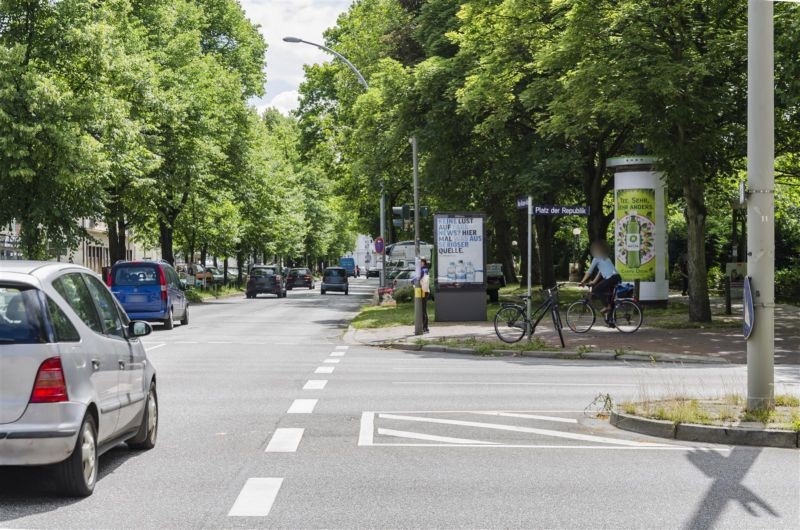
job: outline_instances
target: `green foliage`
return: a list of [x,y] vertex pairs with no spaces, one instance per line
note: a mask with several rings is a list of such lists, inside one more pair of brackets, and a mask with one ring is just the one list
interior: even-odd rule
[[394,289],[392,296],[394,300],[398,303],[406,303],[413,302],[414,296],[414,286],[407,285]]
[[800,299],[800,269],[795,267],[776,271],[775,278],[775,289],[776,297],[779,301],[797,304]]

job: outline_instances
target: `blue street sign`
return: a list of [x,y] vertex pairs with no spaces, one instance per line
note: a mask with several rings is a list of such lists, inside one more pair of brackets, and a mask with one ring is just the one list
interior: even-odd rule
[[384,239],[380,237],[379,237],[375,239],[374,244],[375,249],[376,253],[382,254],[384,250]]
[[581,206],[577,205],[573,206],[561,205],[534,205],[533,211],[534,215],[550,216],[573,215],[588,216],[590,208],[587,206]]
[[522,210],[527,209],[528,205],[528,198],[526,197],[518,197],[517,200],[516,205],[517,203],[517,209]]
[[743,319],[743,331],[744,337],[747,341],[751,335],[755,325],[755,315],[751,281],[751,277],[747,276],[744,280]]

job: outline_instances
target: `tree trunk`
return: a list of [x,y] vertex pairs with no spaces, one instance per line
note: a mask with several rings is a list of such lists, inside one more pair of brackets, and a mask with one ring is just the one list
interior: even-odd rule
[[244,257],[243,253],[241,251],[236,253],[237,269],[237,285],[241,285],[243,277]]
[[173,240],[174,234],[174,229],[171,224],[163,220],[159,220],[159,236],[162,259],[163,259],[174,266]]
[[556,283],[554,269],[553,237],[555,230],[553,219],[548,216],[535,216],[535,223],[538,251],[539,249],[539,261],[541,277],[541,284],[543,288],[548,288],[553,287]]
[[228,285],[228,273],[229,259],[227,255],[226,255],[224,259],[223,266],[223,285],[226,286]]
[[686,205],[685,215],[687,223],[687,251],[689,286],[689,321],[694,322],[711,322],[711,313],[707,280],[707,269],[705,253],[706,236],[705,231],[706,211],[704,197],[704,183],[701,177],[684,176],[683,188]]
[[206,266],[207,252],[207,244],[203,244],[201,248],[200,257],[200,264],[204,267]]
[[517,279],[513,264],[512,243],[512,232],[506,209],[502,203],[498,201],[495,212],[493,213],[495,237],[494,240],[494,257],[498,262],[502,264],[503,272],[507,282],[516,282]]

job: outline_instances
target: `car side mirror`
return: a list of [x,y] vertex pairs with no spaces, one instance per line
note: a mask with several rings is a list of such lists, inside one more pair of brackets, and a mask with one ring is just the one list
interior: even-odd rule
[[149,323],[142,321],[134,321],[129,324],[129,336],[136,337],[141,337],[146,336],[152,333],[152,327]]

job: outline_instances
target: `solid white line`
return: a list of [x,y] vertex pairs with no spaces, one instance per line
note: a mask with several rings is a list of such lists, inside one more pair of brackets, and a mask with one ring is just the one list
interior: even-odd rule
[[246,517],[256,517],[268,515],[275,500],[282,484],[284,478],[249,478],[242,489],[233,506],[227,516]]
[[314,373],[319,374],[329,374],[333,373],[335,367],[331,366],[321,366],[316,369]]
[[328,381],[326,380],[308,380],[304,386],[302,390],[320,390],[324,389]]
[[333,357],[341,357],[345,355],[345,352],[343,351],[337,351],[330,353],[330,356]]
[[391,436],[405,438],[420,440],[425,440],[448,443],[457,444],[488,445],[496,445],[496,443],[492,442],[467,439],[462,438],[448,437],[424,434],[405,431],[401,431],[389,429],[378,428],[377,433],[381,435]]
[[166,345],[166,343],[160,343],[162,344],[157,344],[153,346],[147,347],[146,348],[146,352],[149,352],[155,349],[162,347]]
[[304,433],[304,428],[278,428],[275,431],[270,441],[265,450],[265,452],[296,452],[296,451]]
[[364,411],[362,414],[359,433],[358,446],[369,446],[373,445],[374,421],[374,412]]
[[407,443],[370,443],[365,445],[380,447],[432,447],[436,448],[445,447],[472,448],[513,448],[536,449],[568,449],[593,450],[597,449],[602,450],[631,450],[674,451],[703,452],[707,451],[720,452],[731,452],[730,448],[676,446],[642,446],[638,447],[622,446],[567,445],[533,445],[517,444],[479,445],[461,444]]
[[336,346],[335,349],[338,350],[346,350],[350,347],[345,345],[346,346]]
[[468,385],[472,386],[479,385],[490,386],[494,385],[511,386],[535,386],[558,387],[637,387],[637,384],[609,383],[597,382],[599,383],[569,383],[527,382],[497,382],[475,381],[401,381],[399,382],[392,382],[392,384],[399,385]]
[[322,362],[330,364],[336,364],[340,363],[341,360],[339,359],[326,359]]
[[295,399],[287,411],[287,414],[299,414],[312,413],[318,401],[317,399]]
[[227,341],[209,341],[208,344],[212,344],[223,345],[233,344],[233,342]]
[[482,428],[536,434],[561,438],[600,443],[604,443],[627,446],[660,446],[665,444],[647,443],[589,435],[518,426],[445,419],[427,418],[390,414],[379,414],[380,418],[430,423]]
[[488,411],[483,412],[471,412],[471,414],[475,414],[495,416],[506,417],[541,420],[565,423],[577,424],[579,420],[572,418],[564,418],[549,416],[525,414],[510,412]]

